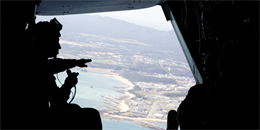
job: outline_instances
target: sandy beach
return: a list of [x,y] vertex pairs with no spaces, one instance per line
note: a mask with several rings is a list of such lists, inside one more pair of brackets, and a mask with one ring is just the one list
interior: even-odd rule
[[168,121],[159,119],[145,118],[135,118],[122,116],[116,115],[111,115],[107,113],[103,113],[103,119],[107,119],[107,118],[111,120],[112,118],[112,120],[120,122],[124,120],[127,121],[129,121],[144,127],[152,129],[161,130],[166,130],[161,128],[157,126],[156,126],[153,124],[154,122],[167,123],[167,122]]
[[150,121],[161,122],[165,122],[166,124],[167,120],[158,119],[148,118],[138,118],[128,117],[116,115],[111,115],[107,113],[104,113],[104,116],[114,117],[122,119],[136,120],[137,122],[137,120],[140,121]]
[[[125,92],[124,92],[128,97],[128,99],[130,99],[136,95],[130,94],[132,93],[127,92],[128,90],[133,89],[134,85],[135,84],[133,84],[128,80],[122,77],[115,75],[108,75],[108,76],[118,80],[128,85],[127,86],[125,89]],[[120,112],[125,112],[129,110],[130,109],[128,105],[126,104],[125,103],[123,99],[119,104],[118,107]]]
[[[108,117],[112,119],[120,121],[121,120],[125,120],[133,122],[147,128],[149,128],[161,130],[161,128],[152,125],[150,124],[154,124],[151,122],[160,122],[165,123],[168,121],[166,120],[150,118],[136,118],[124,116],[116,115],[111,114],[111,113],[116,112],[126,112],[130,110],[130,108],[125,102],[125,100],[126,98],[119,97],[118,99],[109,99],[108,97],[108,100],[117,104],[116,106],[109,108],[109,110],[102,112],[101,117],[102,118],[106,118]],[[135,97],[135,95],[131,93],[128,92],[128,90],[130,90],[134,88],[134,84],[127,79],[124,78],[120,76],[111,74],[110,71],[116,71],[112,69],[94,68],[88,67],[83,69],[90,70],[104,72],[108,73],[107,74],[99,73],[100,74],[113,78],[122,82],[127,85],[125,88],[122,88],[123,93],[127,96],[127,99],[131,99],[131,98]],[[88,71],[90,73],[94,73],[96,72],[92,72]],[[120,86],[123,87],[125,86]]]
[[[124,95],[125,93],[128,97],[128,99],[132,99],[130,98],[135,97],[135,95],[128,92],[128,90],[133,89],[134,85],[133,83],[128,80],[122,77],[117,75],[107,74],[103,74],[101,75],[105,75],[120,81],[127,85],[127,86],[124,90]],[[118,108],[120,112],[125,112],[129,110],[130,109],[128,105],[124,103],[126,102],[123,100],[122,100],[118,102]],[[111,71],[115,71],[112,69],[96,68],[86,67],[88,68],[82,68],[80,69],[84,69],[98,71],[109,73]]]

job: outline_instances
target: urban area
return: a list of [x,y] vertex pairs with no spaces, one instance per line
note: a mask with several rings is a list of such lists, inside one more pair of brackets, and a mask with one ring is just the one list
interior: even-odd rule
[[[128,91],[136,96],[130,99],[124,99],[123,102],[128,105],[130,109],[123,112],[118,111],[113,113],[113,114],[130,117],[155,118],[166,120],[167,118],[168,111],[174,109],[176,110],[181,102],[185,97],[189,88],[195,84],[194,78],[191,74],[188,64],[180,60],[164,58],[166,54],[173,56],[174,52],[164,51],[162,56],[160,56],[161,52],[156,51],[156,50],[148,54],[144,53],[145,49],[140,49],[132,48],[130,44],[138,44],[141,46],[148,47],[148,45],[125,39],[114,39],[106,37],[91,35],[84,35],[88,37],[88,42],[75,42],[63,40],[60,41],[63,48],[60,57],[63,58],[71,57],[80,59],[81,58],[91,58],[93,62],[88,65],[94,68],[98,68],[113,69],[108,74],[121,76],[131,81],[135,85],[133,89]],[[120,42],[129,43],[126,46],[114,44]],[[81,36],[84,34],[77,34]],[[112,40],[114,43],[110,44]]]

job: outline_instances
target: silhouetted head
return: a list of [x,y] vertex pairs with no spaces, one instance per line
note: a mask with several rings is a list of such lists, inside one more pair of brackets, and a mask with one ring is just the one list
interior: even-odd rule
[[59,49],[61,49],[61,47],[59,43],[60,31],[62,27],[61,24],[54,25],[56,24],[52,21],[50,22],[44,21],[46,22],[38,22],[36,25],[36,32],[33,43],[33,49],[35,53],[39,56],[46,57],[50,58],[55,57],[59,54]]
[[176,116],[177,112],[174,110],[170,110],[168,114],[167,121],[167,129],[178,129],[178,127],[179,121],[177,119],[179,118],[176,118]]

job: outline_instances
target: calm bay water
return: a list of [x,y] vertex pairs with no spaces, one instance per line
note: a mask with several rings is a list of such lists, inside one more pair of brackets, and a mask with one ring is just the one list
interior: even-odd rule
[[[82,107],[89,107],[94,108],[98,110],[107,110],[109,109],[109,105],[105,104],[105,102],[109,102],[110,104],[117,105],[108,101],[111,101],[107,99],[107,97],[113,99],[124,96],[126,95],[118,92],[117,93],[118,88],[114,88],[117,87],[127,87],[127,85],[120,81],[105,75],[101,74],[105,72],[92,71],[86,72],[82,72],[79,70],[75,69],[71,69],[72,72],[79,72],[78,80],[78,84],[76,86],[76,94],[75,99],[71,102],[78,104]],[[149,129],[141,126],[131,122],[125,121],[121,122],[113,121],[105,119],[102,119],[102,123],[103,127],[104,130],[151,130]],[[62,85],[58,82],[58,80],[59,79],[63,84],[67,76],[66,72],[63,72],[58,74],[58,78],[55,74],[58,87]],[[166,123],[154,123],[153,125],[161,128],[166,129]],[[73,94],[74,92],[74,87],[72,90]],[[90,73],[92,72],[98,72],[96,73]]]

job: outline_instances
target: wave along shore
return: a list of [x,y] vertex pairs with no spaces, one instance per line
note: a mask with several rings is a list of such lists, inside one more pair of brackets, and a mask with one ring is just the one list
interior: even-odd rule
[[[167,121],[165,120],[149,118],[136,118],[124,116],[109,114],[111,113],[120,111],[121,112],[125,112],[129,110],[130,109],[128,105],[126,104],[125,103],[123,98],[118,99],[111,99],[112,101],[110,102],[115,102],[119,105],[117,105],[117,110],[115,109],[110,109],[106,111],[102,111],[101,114],[102,117],[100,118],[108,119],[112,119],[118,121],[124,120],[133,122],[144,127],[150,128],[153,129],[158,129],[158,130],[163,129],[152,125],[151,126],[152,122],[160,122],[167,123]],[[131,93],[130,93],[127,91],[133,89],[134,85],[134,84],[127,79],[124,78],[120,76],[116,75],[109,74],[111,70],[112,71],[116,71],[112,69],[97,68],[93,68],[89,67],[87,68],[83,68],[83,69],[96,71],[105,72],[104,74],[102,73],[98,73],[113,78],[122,82],[127,85],[127,87],[123,89],[123,93],[126,94],[127,98],[130,99],[134,97],[135,97],[135,95]],[[93,72],[88,72],[91,73]],[[80,69],[82,69],[81,67]],[[93,73],[95,73],[94,71]],[[105,74],[106,73],[108,74]]]

